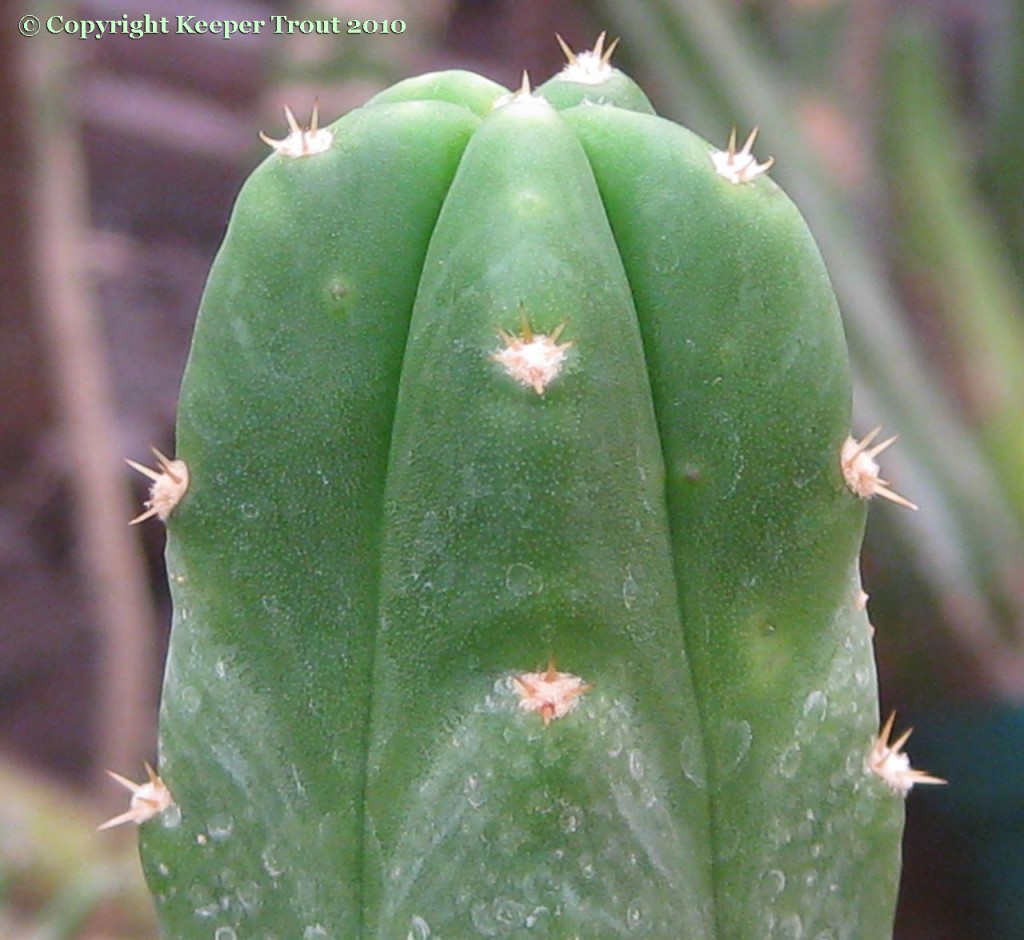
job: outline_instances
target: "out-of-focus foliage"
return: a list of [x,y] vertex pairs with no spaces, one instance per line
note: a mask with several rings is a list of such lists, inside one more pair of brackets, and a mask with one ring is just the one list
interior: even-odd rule
[[155,934],[152,907],[136,861],[131,839],[97,835],[94,808],[73,796],[67,788],[41,782],[38,777],[12,765],[0,762],[0,920],[0,935],[13,940],[68,940],[81,936],[100,936],[101,929],[124,940],[142,940]]

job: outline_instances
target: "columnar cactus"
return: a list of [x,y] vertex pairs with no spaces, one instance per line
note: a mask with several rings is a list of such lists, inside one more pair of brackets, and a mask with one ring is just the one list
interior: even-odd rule
[[160,765],[129,817],[141,822],[144,863],[168,939],[584,938],[877,940],[891,933],[905,792],[920,777],[879,724],[871,635],[857,565],[867,497],[885,490],[868,444],[849,440],[850,382],[841,325],[824,265],[801,217],[747,145],[719,150],[662,117],[598,47],[539,89],[514,91],[458,71],[404,81],[328,127],[293,128],[244,186],[204,295],[180,402],[177,472],[189,489],[149,509],[168,521],[167,563],[176,607],[162,707]]

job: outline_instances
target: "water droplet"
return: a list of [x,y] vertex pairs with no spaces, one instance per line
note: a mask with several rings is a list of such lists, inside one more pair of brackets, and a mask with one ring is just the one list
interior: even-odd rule
[[783,777],[792,779],[796,774],[800,765],[802,757],[801,749],[799,743],[794,742],[785,749],[780,756],[779,761],[779,771]]
[[624,731],[622,727],[618,725],[614,725],[606,731],[605,738],[607,745],[607,753],[609,757],[614,758],[618,757],[622,752],[624,745]]
[[330,296],[336,301],[342,301],[348,296],[352,289],[348,282],[342,276],[334,276],[327,283],[327,289]]
[[844,761],[844,769],[847,775],[854,778],[858,777],[865,772],[865,754],[859,751],[849,751]]
[[642,753],[636,749],[631,749],[628,753],[628,767],[630,775],[633,779],[639,782],[643,779],[645,772],[645,766]]
[[806,698],[803,705],[803,715],[808,719],[814,721],[824,721],[827,716],[828,710],[828,699],[826,694],[820,690],[816,690],[809,693]]
[[517,693],[518,685],[512,675],[506,674],[496,680],[493,684],[493,690],[495,694],[500,697],[505,697]]
[[780,896],[785,888],[786,882],[785,874],[781,870],[773,869],[764,873],[759,881],[758,890],[759,896],[764,900],[771,902]]
[[474,905],[471,912],[471,916],[475,927],[483,936],[502,937],[508,935],[510,929],[520,927],[528,916],[524,905],[509,898],[498,897],[489,903],[484,902]]
[[535,927],[540,919],[550,913],[548,908],[544,906],[538,906],[529,914],[525,918],[523,923],[529,930]]
[[580,828],[583,818],[583,814],[582,810],[576,807],[566,807],[559,816],[559,827],[564,833],[569,834],[576,832]]
[[626,923],[627,927],[632,929],[640,927],[643,922],[643,912],[638,902],[634,901],[628,907],[626,913]]
[[706,777],[704,760],[703,745],[700,739],[692,734],[685,734],[680,737],[679,744],[679,751],[681,766],[685,776],[699,789],[703,789],[706,785]]
[[330,935],[326,928],[320,923],[314,925],[308,926],[304,929],[303,936],[303,940],[326,940]]
[[770,840],[777,848],[789,843],[791,840],[791,834],[788,825],[788,820],[781,817],[776,817],[769,822],[766,830]]
[[217,678],[222,680],[226,678],[227,670],[226,663],[222,660],[217,660],[215,664],[214,671]]
[[241,885],[236,890],[236,894],[243,909],[247,912],[255,911],[261,905],[260,890],[259,885],[253,881],[248,881]]
[[495,918],[501,924],[512,926],[516,926],[520,925],[526,914],[524,905],[509,898],[499,898],[496,899],[494,906]]
[[195,908],[206,907],[212,905],[212,894],[204,884],[192,884],[187,886],[186,896],[189,903]]
[[523,597],[538,593],[543,589],[544,582],[542,576],[530,565],[523,563],[515,563],[507,567],[505,581],[506,587],[511,594],[516,597]]
[[198,690],[193,687],[189,686],[182,689],[179,698],[182,710],[189,715],[193,715],[197,713],[201,704],[201,696]]
[[477,775],[472,774],[467,778],[464,789],[467,800],[473,808],[478,808],[482,806],[486,803],[486,798],[481,791],[480,786],[480,781]]
[[753,737],[751,725],[745,720],[734,721],[725,721],[722,727],[715,755],[720,775],[725,776],[732,773],[743,760],[749,751]]
[[478,902],[472,906],[470,913],[471,919],[474,926],[478,933],[484,936],[495,936],[495,927],[490,909],[490,905],[484,902]]
[[237,940],[237,936],[236,932],[232,927],[226,926],[221,926],[216,929],[214,933],[214,940]]
[[263,867],[267,874],[272,878],[278,878],[284,873],[284,869],[278,860],[276,854],[273,849],[269,848],[262,853],[261,858]]
[[627,567],[627,573],[622,586],[622,596],[624,605],[627,610],[632,610],[639,591],[639,587],[630,570]]
[[781,940],[800,940],[804,935],[802,920],[798,914],[791,914],[784,917],[779,921],[774,935]]
[[161,813],[160,817],[162,825],[165,829],[174,829],[181,825],[182,819],[182,812],[180,806],[173,804]]
[[864,795],[854,803],[853,816],[855,821],[860,827],[865,828],[873,824],[876,817],[879,811],[879,805],[877,799],[878,790],[876,789]]
[[306,793],[306,786],[300,775],[299,768],[293,763],[290,768],[291,776],[295,789],[296,794],[300,797],[304,797]]
[[244,519],[253,520],[259,517],[260,511],[256,505],[252,503],[242,503],[239,508],[241,514]]
[[229,838],[233,830],[233,821],[230,816],[223,814],[218,814],[211,817],[207,824],[207,831],[210,838],[216,842],[221,842]]
[[410,922],[410,928],[407,934],[406,940],[429,940],[432,933],[428,924],[421,916],[413,916]]

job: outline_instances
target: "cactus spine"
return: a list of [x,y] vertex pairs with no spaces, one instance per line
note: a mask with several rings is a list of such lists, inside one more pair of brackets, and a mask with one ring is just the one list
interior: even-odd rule
[[799,214],[747,148],[719,150],[652,113],[645,96],[598,51],[537,90],[512,93],[470,73],[450,72],[402,82],[327,128],[294,129],[244,186],[204,296],[181,398],[177,456],[187,464],[189,491],[168,517],[168,564],[176,610],[162,706],[160,774],[177,804],[143,827],[143,858],[168,938],[666,938],[871,938],[890,933],[898,873],[903,801],[875,766],[891,758],[873,746],[879,718],[870,637],[857,568],[865,501],[848,487],[840,457],[849,430],[850,386],[841,327],[824,266]]

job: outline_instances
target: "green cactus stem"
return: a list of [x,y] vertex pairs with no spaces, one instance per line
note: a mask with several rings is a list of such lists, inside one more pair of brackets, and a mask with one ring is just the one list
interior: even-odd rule
[[747,144],[720,150],[659,116],[599,44],[538,90],[510,91],[464,71],[406,80],[329,126],[292,129],[244,186],[205,292],[181,396],[177,443],[188,489],[165,514],[175,615],[161,712],[160,777],[175,805],[139,812],[144,863],[166,937],[174,940],[567,938],[878,939],[892,932],[905,792],[922,779],[879,723],[875,670],[858,561],[867,498],[884,486],[869,446],[850,445],[850,380],[841,325],[826,271],[803,220]]

